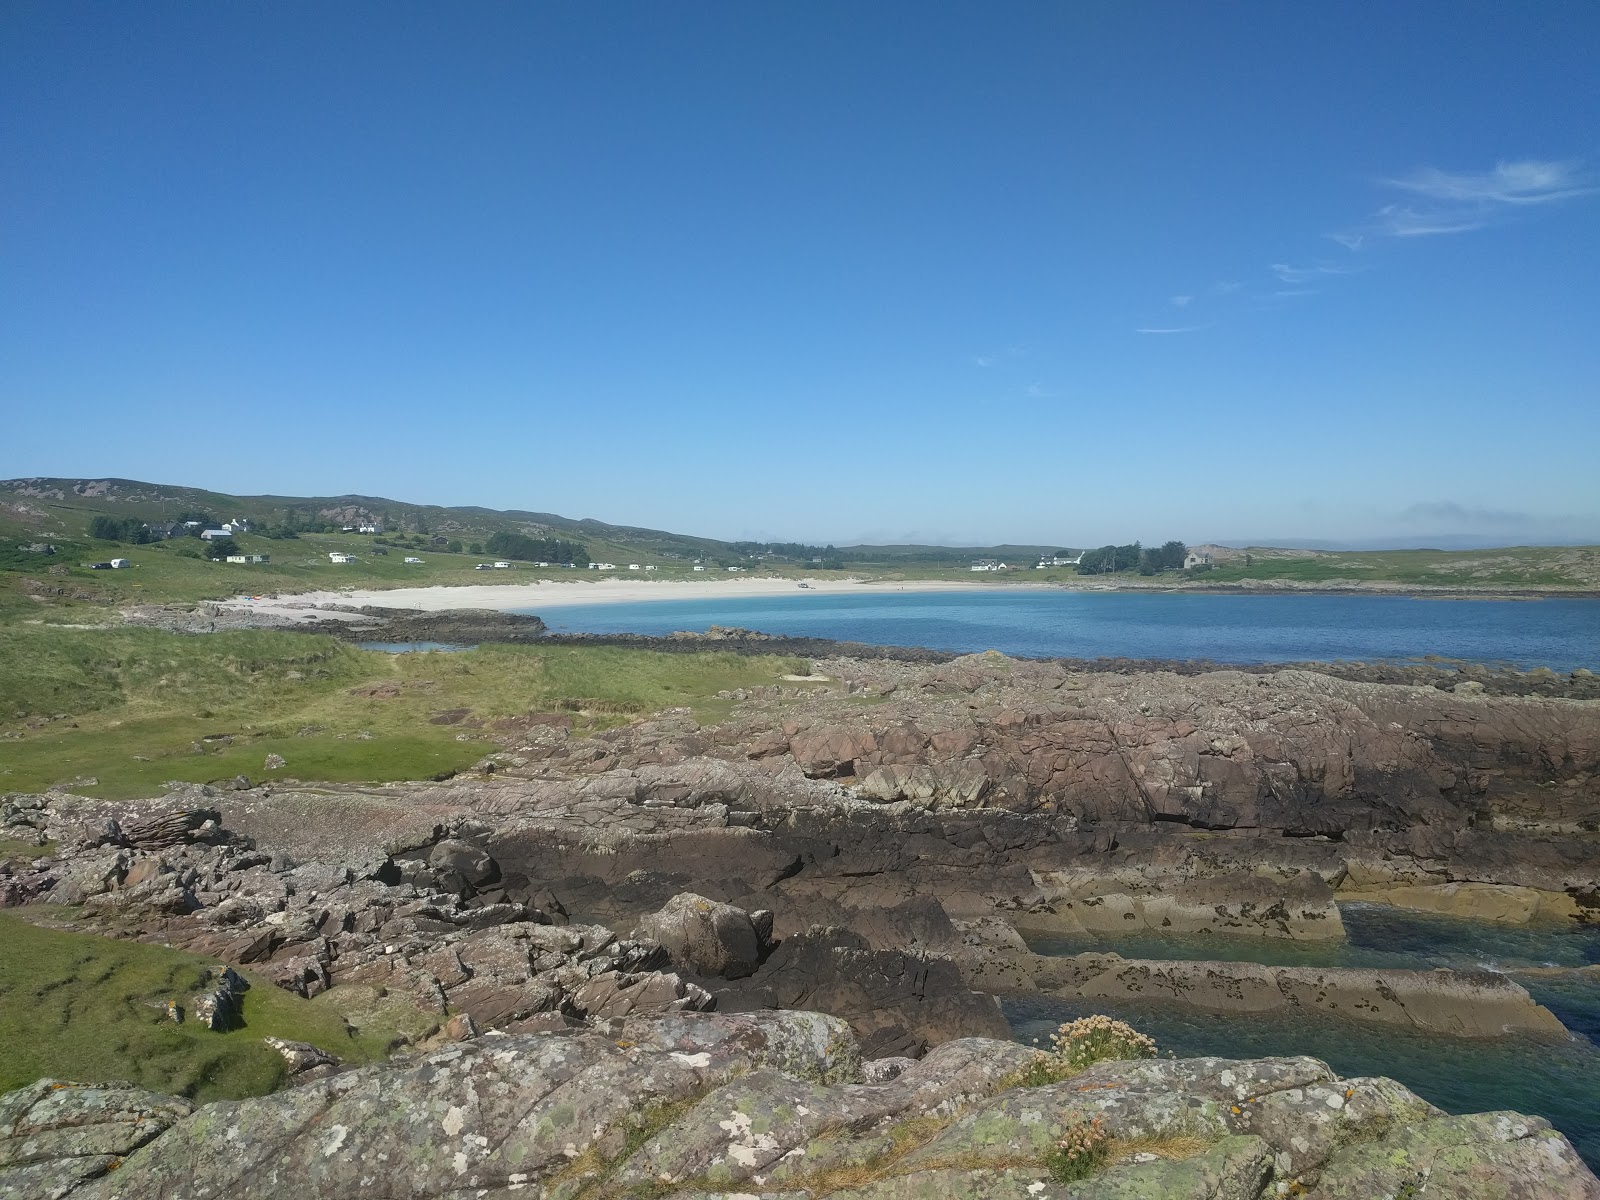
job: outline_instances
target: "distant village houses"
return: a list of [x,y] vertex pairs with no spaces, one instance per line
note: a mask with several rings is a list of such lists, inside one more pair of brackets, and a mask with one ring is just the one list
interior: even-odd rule
[[226,562],[232,563],[258,565],[270,562],[270,555],[262,554],[235,554],[226,557]]
[[985,572],[1000,571],[1009,569],[1008,565],[1001,561],[986,559],[973,563],[970,569],[974,572]]
[[1079,565],[1082,559],[1082,553],[1076,556],[1068,557],[1060,555],[1042,556],[1036,569],[1046,569],[1056,567]]
[[328,554],[331,563],[338,564],[344,564],[351,563],[356,561],[356,556],[352,554],[343,552],[333,551]]

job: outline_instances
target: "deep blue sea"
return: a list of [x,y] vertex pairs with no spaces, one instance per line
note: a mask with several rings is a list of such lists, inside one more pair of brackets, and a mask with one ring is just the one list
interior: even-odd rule
[[1581,667],[1600,670],[1600,600],[1568,598],[1532,600],[1447,600],[1365,595],[1230,595],[1183,593],[1085,593],[1066,590],[818,593],[798,589],[791,595],[532,607],[521,611],[539,614],[555,632],[664,634],[680,630],[703,631],[713,625],[744,627],[769,633],[965,652],[992,650],[1026,657],[1201,659],[1237,663],[1350,660],[1406,660],[1428,656],[1568,671]]

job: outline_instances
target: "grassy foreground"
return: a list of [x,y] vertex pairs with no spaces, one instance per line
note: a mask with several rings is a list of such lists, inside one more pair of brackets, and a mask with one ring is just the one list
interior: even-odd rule
[[285,1082],[283,1058],[261,1041],[266,1035],[311,1042],[352,1064],[384,1059],[403,1025],[415,1027],[424,1014],[395,1012],[397,1022],[368,1024],[354,1034],[338,1009],[344,998],[336,988],[310,1002],[242,972],[252,984],[243,1001],[244,1027],[219,1034],[190,1021],[177,1026],[164,1015],[168,999],[186,1006],[214,961],[162,947],[114,940],[91,934],[37,926],[11,913],[0,912],[0,1093],[47,1076],[89,1082],[127,1080],[153,1090],[205,1101],[264,1094]]
[[165,781],[210,782],[236,777],[265,778],[265,756],[278,754],[287,764],[271,776],[334,782],[422,779],[465,768],[496,748],[494,722],[538,712],[565,712],[580,732],[604,728],[668,707],[687,707],[705,721],[728,711],[716,692],[767,683],[808,666],[789,658],[754,658],[725,653],[673,655],[608,647],[485,646],[475,650],[394,655],[360,649],[329,637],[263,630],[188,636],[141,628],[77,629],[35,624],[0,624],[0,791],[38,791],[77,780],[72,790],[109,799],[154,794]]

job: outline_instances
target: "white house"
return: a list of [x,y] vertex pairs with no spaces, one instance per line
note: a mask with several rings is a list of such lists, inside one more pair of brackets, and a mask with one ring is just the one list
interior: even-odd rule
[[424,561],[418,557],[410,556],[406,556],[403,561],[408,564],[420,564]]
[[357,532],[364,534],[377,534],[382,532],[382,526],[375,524],[362,524],[357,528]]
[[494,569],[510,569],[512,565],[509,561],[499,560],[493,563]]
[[704,572],[707,568],[703,565],[699,564],[695,564],[692,568],[693,571],[698,572]]
[[737,566],[729,566],[725,569],[729,572],[738,572],[743,571],[744,568]]
[[1078,565],[1081,561],[1081,554],[1071,557],[1058,555],[1052,556],[1042,556],[1036,569],[1045,569],[1055,567]]
[[131,561],[125,558],[112,558],[110,562],[112,569],[119,569],[131,567]]
[[232,529],[225,527],[222,528],[206,529],[201,532],[200,537],[204,540],[213,540],[230,537],[232,536]]
[[998,571],[1007,569],[1007,565],[1002,562],[998,562],[994,560],[981,560],[971,565],[970,569],[974,572],[987,572]]
[[262,564],[270,562],[270,556],[262,554],[240,554],[227,556],[226,561],[230,563],[251,564]]
[[632,571],[637,571],[641,570],[641,565],[636,563],[629,565],[628,569]]
[[658,568],[654,565],[645,565],[644,568],[645,571],[654,571]]
[[1214,564],[1211,554],[1191,550],[1186,555],[1184,562],[1184,569],[1192,569],[1199,566],[1209,566]]
[[331,563],[338,564],[346,564],[356,561],[356,556],[352,554],[341,552],[329,552],[328,556]]

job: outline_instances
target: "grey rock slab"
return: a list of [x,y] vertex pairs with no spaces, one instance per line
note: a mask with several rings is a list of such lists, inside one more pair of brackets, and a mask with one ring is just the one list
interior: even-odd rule
[[[888,1082],[824,1088],[772,1072],[754,1072],[712,1093],[624,1164],[614,1178],[619,1185],[672,1184],[699,1178],[716,1185],[794,1181],[825,1166],[862,1159],[852,1156],[851,1134],[906,1116],[938,1116],[958,1111],[992,1092],[1031,1059],[1031,1052],[1015,1045],[983,1039],[964,1039],[944,1044]],[[843,1152],[817,1139],[840,1132]],[[812,1149],[821,1150],[823,1162],[813,1162]]]
[[0,1097],[0,1200],[27,1200],[64,1195],[79,1183],[112,1169],[121,1159],[194,1111],[187,1100],[150,1092],[127,1084],[80,1085],[45,1079]]
[[1491,1113],[1431,1119],[1395,1130],[1386,1140],[1347,1147],[1329,1159],[1307,1200],[1371,1200],[1376,1197],[1405,1196],[1419,1200],[1592,1200],[1600,1199],[1600,1184],[1565,1139],[1543,1120],[1512,1113]]
[[1394,1129],[1442,1115],[1441,1111],[1390,1078],[1363,1078],[1291,1088],[1231,1107],[1228,1122],[1237,1131],[1257,1133],[1275,1148],[1275,1168],[1280,1176],[1298,1175],[1326,1161],[1336,1150],[1352,1143],[1377,1141]]
[[588,1034],[488,1038],[451,1047],[404,1066],[367,1067],[267,1097],[212,1105],[178,1123],[157,1141],[127,1159],[112,1179],[96,1181],[73,1195],[97,1199],[264,1200],[286,1194],[334,1197],[356,1196],[380,1179],[397,1196],[440,1198],[534,1182],[558,1172],[590,1148],[614,1158],[651,1106],[697,1098],[738,1072],[777,1063],[807,1065],[817,1077],[858,1066],[846,1026],[816,1014],[772,1014],[696,1022],[684,1019],[639,1041]]

